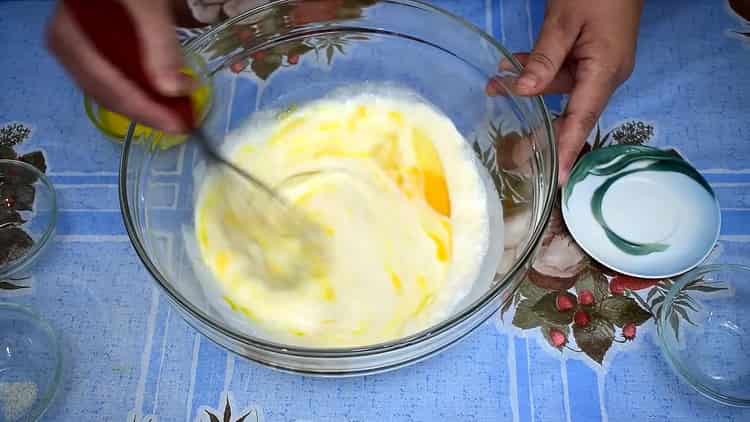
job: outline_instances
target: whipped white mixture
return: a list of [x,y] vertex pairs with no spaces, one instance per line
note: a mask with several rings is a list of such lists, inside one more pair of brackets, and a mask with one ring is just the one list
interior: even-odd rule
[[398,92],[380,93],[347,91],[277,115],[255,118],[228,136],[226,156],[269,185],[278,187],[280,193],[322,227],[332,255],[324,272],[285,289],[254,277],[244,270],[243,256],[232,249],[225,236],[228,225],[252,224],[233,214],[216,191],[227,181],[218,176],[207,177],[200,189],[196,210],[195,233],[202,259],[220,286],[226,306],[277,342],[313,346],[359,346],[393,340],[425,328],[447,317],[472,287],[488,249],[489,221],[485,187],[470,147],[449,119],[416,97]]

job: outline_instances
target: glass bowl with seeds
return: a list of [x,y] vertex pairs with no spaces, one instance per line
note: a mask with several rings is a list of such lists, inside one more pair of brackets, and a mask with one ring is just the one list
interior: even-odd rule
[[36,422],[42,419],[46,411],[56,396],[63,378],[65,360],[61,340],[51,325],[35,312],[19,305],[0,301],[0,421]]

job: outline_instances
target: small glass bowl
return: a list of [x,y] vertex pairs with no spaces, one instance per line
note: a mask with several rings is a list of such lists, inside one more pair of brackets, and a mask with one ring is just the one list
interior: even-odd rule
[[39,421],[54,398],[61,383],[63,368],[63,357],[61,345],[55,332],[49,324],[33,312],[21,306],[0,302],[0,421]]
[[[110,140],[118,144],[122,144],[127,134],[131,121],[126,117],[111,111],[101,106],[95,102],[88,96],[83,97],[84,108],[89,119],[96,128]],[[140,125],[136,125],[134,136],[138,137],[142,137],[151,133],[153,129]]]
[[662,306],[657,312],[657,327],[661,349],[666,359],[681,378],[704,396],[726,405],[750,408],[750,305],[750,267],[739,265],[705,265],[695,269],[677,279],[667,294]]
[[[86,115],[94,126],[111,141],[121,145],[127,137],[132,121],[127,117],[101,106],[88,96],[84,96],[83,102]],[[188,139],[188,135],[168,134],[141,124],[135,124],[132,137],[136,141],[148,140],[152,148],[164,150],[182,144]],[[207,79],[200,77],[201,82],[191,95],[194,107],[200,111],[200,120],[204,119],[208,113],[211,105],[212,87]],[[200,57],[190,54],[185,55],[187,66],[181,71],[188,76],[195,76],[196,70],[202,75],[205,71],[205,63]]]
[[[22,229],[33,241],[33,245],[20,256],[5,263],[0,263],[0,281],[11,278],[16,274],[28,267],[41,253],[48,242],[52,238],[55,228],[57,216],[57,207],[56,194],[53,186],[46,176],[35,167],[25,162],[14,160],[0,160],[0,188],[12,177],[25,186],[33,187],[33,203],[32,210],[20,210],[12,219],[9,214],[0,214],[4,217],[0,222],[0,231],[6,231],[5,236],[8,230]],[[24,222],[18,225],[15,217],[20,217]],[[0,203],[0,207],[8,207],[7,203]],[[3,208],[3,213],[8,212]]]
[[[130,119],[118,113],[109,110],[99,105],[90,98],[86,96],[84,98],[84,108],[89,119],[96,128],[109,140],[117,144],[122,144],[126,138],[132,122]],[[151,148],[164,150],[182,144],[188,139],[188,135],[168,134],[140,124],[136,124],[132,136],[134,140],[139,141],[148,140],[151,144]],[[201,101],[200,106],[204,110],[209,97],[203,90],[201,90],[197,101]]]

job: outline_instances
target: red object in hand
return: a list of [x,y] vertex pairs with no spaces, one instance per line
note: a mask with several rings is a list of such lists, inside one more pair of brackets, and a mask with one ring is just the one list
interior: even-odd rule
[[128,79],[135,83],[149,95],[151,99],[177,113],[185,125],[191,128],[196,127],[197,119],[189,96],[177,97],[172,97],[161,94],[153,85],[146,72],[140,43],[133,19],[127,9],[117,0],[63,0],[82,30],[98,51],[104,57],[119,70],[125,74]]

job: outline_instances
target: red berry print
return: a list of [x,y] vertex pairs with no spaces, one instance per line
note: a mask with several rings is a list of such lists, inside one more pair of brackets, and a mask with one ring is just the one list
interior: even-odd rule
[[551,328],[549,334],[550,344],[554,347],[559,349],[567,344],[567,339],[564,333],[556,328]]
[[577,311],[574,315],[574,322],[576,326],[580,327],[584,327],[588,326],[591,320],[589,314],[585,311]]
[[622,275],[616,275],[610,282],[610,291],[614,294],[623,295],[626,289],[635,291],[650,288],[657,284],[658,280],[652,279],[646,279],[633,277]]
[[565,312],[570,310],[574,308],[577,304],[575,296],[571,294],[566,292],[562,292],[557,295],[555,300],[555,304],[556,308],[559,312]]
[[259,51],[252,53],[250,57],[254,60],[258,60],[258,61],[262,60],[267,56],[267,52],[265,51]]
[[230,69],[232,72],[236,74],[241,72],[247,67],[248,63],[246,60],[240,60],[236,62],[235,62],[230,65]]
[[300,56],[296,54],[292,54],[287,57],[287,61],[290,65],[294,65],[298,64],[300,57]]
[[612,278],[609,285],[610,290],[612,294],[619,295],[623,295],[625,290],[625,287],[623,281],[620,277],[621,276],[617,276],[613,278]]
[[244,28],[237,32],[237,38],[241,40],[243,42],[247,42],[253,39],[254,38],[254,34],[253,33],[250,29]]
[[636,337],[636,333],[637,329],[635,324],[631,322],[625,325],[622,330],[623,337],[627,340],[632,340]]
[[594,304],[595,300],[593,293],[590,290],[586,289],[581,289],[578,293],[578,302],[582,305],[589,306]]

